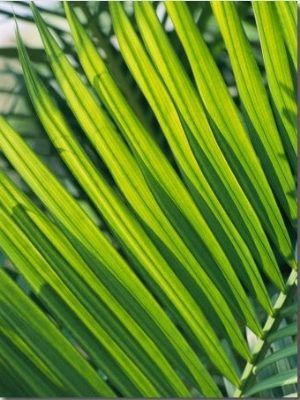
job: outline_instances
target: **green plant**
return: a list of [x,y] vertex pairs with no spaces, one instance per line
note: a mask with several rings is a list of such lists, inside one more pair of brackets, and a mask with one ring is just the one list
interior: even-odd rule
[[[179,39],[158,20],[152,3],[136,1],[131,14],[118,2],[109,2],[110,29],[118,40],[120,51],[115,49],[93,16],[94,3],[66,3],[64,7],[76,53],[62,34],[55,40],[36,5],[31,6],[55,79],[42,69],[39,75],[31,62],[18,29],[16,33],[19,58],[28,92],[39,119],[58,153],[81,188],[90,207],[84,209],[42,162],[5,118],[0,118],[0,147],[4,157],[32,190],[30,196],[23,193],[4,170],[0,170],[0,247],[28,285],[26,293],[11,279],[7,268],[0,268],[0,325],[1,363],[0,392],[1,396],[200,397],[288,396],[296,392],[296,285],[297,279],[295,255],[296,203],[295,174],[296,169],[295,30],[296,2],[253,2],[251,7],[228,2],[197,3],[168,2],[164,4]],[[227,48],[238,94],[233,99],[224,81],[216,60],[221,48]],[[192,16],[200,14],[200,27],[214,16],[223,36],[216,35],[213,55]],[[248,15],[263,52],[263,63],[244,33],[242,13]],[[120,56],[125,60],[128,70],[119,64]],[[136,89],[141,97],[139,102],[132,94]],[[99,57],[99,47],[106,53]],[[40,77],[47,75],[44,85]]]

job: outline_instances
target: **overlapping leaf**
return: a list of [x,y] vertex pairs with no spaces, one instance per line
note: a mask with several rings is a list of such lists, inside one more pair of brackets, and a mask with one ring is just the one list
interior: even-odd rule
[[294,181],[288,161],[286,157],[285,153],[265,88],[249,44],[244,33],[235,8],[233,3],[227,2],[215,2],[212,6],[225,40],[227,50],[229,53],[240,96],[244,106],[252,141],[270,183],[288,217],[294,224],[297,217],[297,208],[295,194],[295,186]]
[[[283,220],[269,185],[238,114],[235,106],[222,77],[204,41],[194,23],[185,4],[181,2],[166,2],[166,7],[186,52],[194,75],[198,90],[208,112],[216,127],[214,133],[223,152],[234,173],[261,222],[263,227],[282,254],[294,265],[292,250],[287,231],[284,225]],[[214,168],[220,169],[221,165],[218,158]],[[246,221],[250,215],[244,215]],[[226,167],[220,174],[225,173]]]
[[[150,138],[129,108],[110,76],[103,62],[99,57],[96,51],[86,33],[75,18],[74,14],[67,8],[71,27],[73,28],[73,36],[77,45],[78,53],[91,83],[94,85],[95,89],[100,96],[104,103],[109,109],[113,117],[124,133],[125,137],[140,161],[140,163],[146,176],[152,174],[155,178],[161,187],[168,187],[168,193],[174,200],[182,212],[188,217],[190,222],[194,222],[195,230],[200,223],[199,215],[196,211],[192,214],[190,209],[188,215],[183,205],[188,199],[177,177],[172,170],[162,154]],[[251,257],[247,248],[239,238],[239,233],[235,230],[233,235],[230,231],[233,227],[230,221],[222,209],[216,198],[213,196],[205,201],[208,208],[212,204],[216,209],[216,216],[212,216],[210,227],[214,233],[219,234],[218,238],[225,248],[226,240],[229,241],[227,255],[233,263],[238,263],[244,266],[243,261],[248,267],[249,276],[245,280],[246,285],[250,282],[250,291],[253,287],[262,289],[259,293],[255,291],[255,295],[266,309],[270,310],[267,297],[260,282],[259,274]],[[229,239],[225,234],[219,233],[217,220],[226,229],[226,224],[229,225]],[[202,193],[205,198],[210,189],[206,180],[204,180]],[[154,192],[156,188],[151,186],[153,179],[148,182]],[[205,215],[206,221],[209,217],[209,211]],[[231,251],[233,241],[233,246],[236,252]],[[237,251],[238,257],[235,256]]]
[[[152,230],[163,242],[184,266],[189,275],[193,278],[197,285],[205,294],[213,305],[231,338],[236,337],[232,342],[241,353],[246,355],[247,351],[244,345],[238,329],[233,329],[234,320],[230,316],[229,307],[226,312],[220,312],[220,308],[216,306],[216,302],[222,302],[222,308],[226,307],[226,303],[221,301],[220,294],[216,293],[214,297],[211,290],[206,289],[210,284],[205,283],[209,278],[187,249],[178,235],[173,229],[153,197],[136,162],[112,127],[105,115],[96,103],[76,74],[69,63],[51,37],[36,13],[38,24],[45,42],[45,47],[51,56],[52,66],[57,78],[60,83],[77,118],[91,141],[108,166],[120,188],[140,217],[149,225]],[[245,302],[237,304],[249,315],[248,322],[257,332],[257,321],[248,305],[248,302],[244,295]],[[243,295],[240,290],[238,296]]]
[[[210,329],[208,321],[202,316],[202,312],[168,266],[165,261],[155,248],[150,240],[145,234],[137,222],[110,188],[96,171],[92,164],[77,143],[58,110],[53,103],[37,79],[29,65],[23,46],[19,43],[21,58],[30,93],[38,113],[54,143],[64,158],[95,204],[103,214],[121,240],[138,261],[140,266],[157,282],[158,290],[158,296],[166,297],[171,301],[180,318],[190,326],[199,343],[204,343]],[[202,317],[203,323],[198,324]],[[182,297],[185,292],[184,303]],[[198,316],[197,321],[194,315]],[[181,297],[177,296],[180,292]]]
[[[284,256],[285,262],[296,269],[292,246],[276,200],[293,225],[296,217],[295,188],[292,175],[295,159],[295,31],[295,8],[288,4],[253,4],[264,54],[268,83],[271,93],[267,94],[233,4],[211,4],[227,46],[254,149],[222,78],[185,3],[166,2],[167,14],[160,25],[150,2],[135,3],[133,15],[128,19],[120,2],[110,2],[110,14],[122,56],[155,115],[170,146],[180,171],[176,173],[167,158],[152,138],[140,107],[136,116],[115,82],[112,54],[105,64],[70,4],[65,2],[65,12],[84,73],[103,104],[93,96],[63,52],[51,35],[36,6],[32,5],[33,14],[59,87],[79,124],[109,170],[118,189],[112,188],[89,158],[59,109],[37,76],[17,30],[18,48],[28,91],[39,118],[62,159],[118,240],[119,253],[91,219],[47,169],[6,121],[0,116],[0,148],[11,165],[27,183],[47,209],[46,216],[27,198],[4,173],[0,171],[0,246],[50,315],[52,323],[0,269],[0,293],[0,365],[7,377],[7,383],[0,379],[0,389],[7,395],[69,396],[188,397],[195,395],[222,397],[221,389],[234,385],[229,392],[238,397],[266,393],[296,382],[295,364],[286,361],[296,355],[294,314],[295,310],[296,271],[285,284],[269,243]],[[193,72],[198,92],[175,53],[162,27],[169,13]],[[265,328],[261,329],[249,293],[267,311]],[[247,325],[258,342],[251,355],[242,329]],[[269,299],[266,278],[281,290],[273,308]],[[20,384],[18,390],[11,387],[14,377],[10,370],[14,370]],[[61,326],[82,354],[62,335]],[[244,358],[247,362],[242,377],[238,378]],[[82,6],[83,13],[89,18],[89,6]],[[222,376],[225,386],[215,376],[217,370]],[[264,372],[275,367],[273,377]]]
[[[41,397],[56,396],[94,396],[101,395],[107,397],[115,397],[114,393],[91,367],[72,346],[69,342],[37,307],[10,279],[0,268],[0,332],[1,356],[2,360],[14,370],[18,377],[18,385],[23,383],[25,387],[32,389],[26,394],[31,395],[32,391]],[[18,235],[18,229],[15,230],[11,219],[6,216],[1,208],[1,222],[6,224],[7,229],[11,229],[11,235]],[[3,232],[1,228],[1,244],[3,239]],[[25,388],[23,395],[27,393]],[[44,290],[41,285],[40,290]],[[23,307],[19,308],[21,303]]]

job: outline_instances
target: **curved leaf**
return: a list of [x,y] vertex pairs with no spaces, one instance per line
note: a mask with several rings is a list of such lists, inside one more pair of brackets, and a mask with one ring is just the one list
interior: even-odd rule
[[[263,2],[224,3],[144,2],[65,3],[65,10],[58,4],[62,29],[51,20],[52,11],[31,5],[33,15],[19,16],[35,23],[40,31],[50,64],[39,49],[38,64],[32,65],[28,56],[38,53],[25,49],[18,28],[16,33],[18,52],[24,74],[9,72],[14,81],[27,83],[13,97],[22,108],[8,105],[7,120],[0,116],[0,261],[5,268],[0,270],[0,392],[7,396],[42,396],[211,397],[233,396],[288,397],[296,393],[296,294],[297,280],[294,244],[296,212],[295,174],[296,2],[267,4]],[[29,105],[26,87],[37,115],[31,111],[23,125],[23,100]],[[45,158],[49,166],[55,158],[55,175],[66,183],[66,190],[40,160]],[[46,143],[48,147],[30,150],[24,139]],[[16,58],[16,52],[0,50],[1,54]],[[294,270],[285,284],[289,265]]]
[[[178,116],[174,107],[168,95],[150,63],[143,51],[134,32],[122,10],[121,5],[116,2],[110,4],[111,12],[116,34],[125,59],[139,83],[145,92],[152,107],[159,117],[161,125],[165,131],[171,135],[177,143],[176,147],[178,151],[176,154],[177,159],[181,157],[181,153],[185,163],[189,164],[190,160],[195,161],[182,130]],[[242,310],[249,324],[255,329],[257,329],[256,319],[247,300],[242,292],[242,288],[237,282],[236,277],[224,252],[220,247],[220,244],[216,241],[211,232],[204,219],[200,221],[198,216],[199,225],[194,228],[200,231],[205,244],[208,248],[214,249],[213,257],[219,267],[226,278],[231,288],[236,294],[236,298],[244,299],[238,303],[243,306]],[[142,60],[144,68],[137,64],[137,60],[143,56]],[[179,138],[172,135],[177,131],[179,132]],[[189,165],[187,168],[194,174],[195,173]],[[185,207],[186,211],[190,213],[190,208]],[[130,34],[131,41],[128,40],[128,34]],[[191,215],[190,220],[196,222]],[[194,162],[194,167],[197,171],[197,167]],[[147,70],[147,75],[142,72]],[[155,86],[156,90],[152,90]]]

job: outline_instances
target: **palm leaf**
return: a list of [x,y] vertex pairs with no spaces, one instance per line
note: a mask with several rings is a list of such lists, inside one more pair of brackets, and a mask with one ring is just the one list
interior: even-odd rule
[[[0,376],[0,393],[5,396],[144,397],[247,397],[255,395],[276,397],[293,395],[296,390],[295,297],[297,278],[294,251],[296,208],[294,173],[295,157],[295,101],[294,97],[295,51],[294,31],[286,23],[294,23],[294,8],[290,4],[270,5],[253,4],[255,20],[252,24],[263,49],[264,64],[256,64],[253,47],[244,32],[242,21],[252,7],[211,2],[211,7],[174,2],[165,3],[164,18],[159,17],[163,4],[135,3],[133,9],[126,3],[81,3],[74,7],[65,1],[65,17],[61,10],[55,12],[70,26],[70,33],[60,29],[48,19],[50,12],[31,6],[34,22],[40,33],[53,75],[40,51],[38,60],[47,66],[47,74],[35,65],[35,53],[25,47],[18,28],[16,32],[18,54],[28,92],[39,121],[85,198],[85,203],[72,196],[5,118],[0,117],[0,148],[4,157],[32,191],[30,197],[21,191],[3,168],[0,172],[0,247],[25,282],[26,292],[7,275],[16,276],[6,267],[0,270],[0,339],[2,351],[0,362],[6,378]],[[242,105],[234,104],[217,63],[209,51],[203,33],[214,15],[219,25],[230,59]],[[163,146],[149,118],[155,118],[171,152]],[[96,16],[100,13],[111,16],[111,24],[101,27]],[[168,18],[172,19],[177,37],[165,28]],[[215,54],[221,49],[222,38],[217,32]],[[115,34],[120,52],[111,45]],[[177,55],[181,43],[185,62]],[[136,100],[144,95],[146,107]],[[199,9],[202,17],[195,23]],[[14,387],[16,376],[21,385]],[[274,69],[274,59],[281,63]],[[129,68],[124,74],[124,60]],[[69,43],[71,37],[76,50]]]
[[[77,114],[80,109],[81,113],[78,118],[82,119],[82,126],[86,131],[98,152],[105,160],[119,186],[128,200],[143,219],[161,240],[168,250],[174,254],[187,270],[190,275],[200,288],[209,298],[210,302],[214,303],[225,304],[217,293],[214,297],[207,289],[207,283],[209,278],[206,273],[199,268],[199,264],[195,260],[161,211],[146,183],[138,166],[122,142],[113,130],[109,122],[84,87],[80,83],[77,76],[73,74],[66,59],[59,57],[59,61],[63,66],[69,77],[73,79],[70,83],[64,79],[64,84],[67,94],[72,93],[70,99]],[[233,319],[229,325],[230,312],[228,308],[226,319],[223,313],[219,313],[220,318],[227,324],[227,328],[235,338],[234,342],[243,354],[243,350],[242,339],[237,336],[238,330],[232,328]],[[49,36],[46,36],[47,45],[52,46],[54,45]],[[94,113],[97,117],[92,119],[89,111],[94,108]],[[110,143],[107,143],[107,135],[110,135]],[[73,88],[77,88],[77,94],[73,93]],[[252,325],[255,330],[255,318]],[[42,27],[44,33],[46,33],[45,27]],[[54,62],[53,67],[57,67],[56,62]],[[53,47],[48,50],[52,53]],[[81,99],[85,99],[84,105]],[[192,285],[196,285],[190,279]],[[215,306],[216,311],[220,308]],[[81,112],[85,108],[85,113]],[[56,78],[60,79],[59,74]],[[168,208],[166,204],[164,208]],[[192,265],[196,266],[192,269]],[[57,71],[60,73],[61,69]]]
[[[284,154],[284,150],[268,98],[256,63],[251,51],[250,47],[232,3],[213,3],[212,5],[221,28],[223,32],[232,63],[240,95],[244,105],[245,111],[244,115],[248,118],[250,134],[254,135],[252,139],[253,144],[259,156],[269,181],[281,204],[287,215],[292,221],[296,221],[296,200],[293,194],[295,190],[294,180],[286,157],[279,157],[278,154]],[[228,26],[223,22],[227,20],[235,20],[234,26],[237,31],[229,31]],[[256,100],[259,96],[259,102]],[[252,83],[247,85],[246,82]]]
[[[88,160],[72,136],[59,112],[51,102],[49,98],[39,82],[33,78],[33,71],[24,64],[24,70],[30,75],[33,84],[30,88],[33,100],[36,105],[41,118],[48,127],[51,125],[55,115],[56,125],[55,123],[52,130],[48,129],[50,136],[59,150],[64,149],[62,155],[71,169],[75,172],[86,191],[90,195],[91,199],[103,214],[124,245],[139,263],[140,271],[146,279],[152,276],[152,283],[157,281],[157,296],[160,296],[164,301],[167,293],[167,299],[172,307],[176,304],[181,311],[181,315],[174,306],[172,311],[184,317],[182,322],[187,323],[190,327],[191,333],[205,340],[205,336],[201,333],[199,329],[202,325],[196,323],[193,315],[201,313],[200,309],[185,288],[172,272],[164,260],[155,248],[141,227],[118,198],[110,189],[106,182],[99,176],[92,165]],[[178,291],[186,293],[185,302],[180,299],[178,295]],[[209,327],[204,317],[203,327],[206,326],[206,332]],[[164,266],[163,272],[158,269],[157,265]],[[42,92],[43,96],[34,96],[37,92]],[[91,188],[91,176],[94,181],[93,188]],[[164,287],[164,290],[159,289],[160,286]]]
[[[18,381],[23,382],[22,386],[25,390],[22,395],[26,394],[30,395],[32,391],[40,396],[55,395],[65,396],[71,394],[78,397],[83,390],[91,396],[95,396],[100,392],[109,397],[113,396],[113,392],[86,361],[82,358],[65,337],[61,335],[54,325],[20,289],[11,281],[1,268],[0,272],[1,278],[1,347],[1,364],[10,366],[18,376]],[[11,232],[17,234],[11,225],[12,220],[8,217],[8,226],[12,228]],[[19,304],[24,304],[24,308],[20,309]],[[5,222],[5,217],[0,219]],[[16,319],[18,323],[16,327],[15,323]],[[38,342],[34,338],[38,336]],[[10,385],[15,381],[11,380]]]

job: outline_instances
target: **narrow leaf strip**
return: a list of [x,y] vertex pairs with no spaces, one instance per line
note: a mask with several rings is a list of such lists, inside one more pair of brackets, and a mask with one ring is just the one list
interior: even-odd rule
[[290,69],[285,46],[282,34],[282,28],[278,20],[278,15],[276,11],[275,5],[268,2],[261,2],[259,3],[253,2],[253,7],[260,37],[270,91],[275,105],[275,113],[280,130],[283,143],[291,164],[292,168],[296,176],[297,136],[296,129],[297,107],[293,81]]
[[264,390],[272,389],[277,387],[281,387],[292,384],[296,384],[297,382],[297,368],[288,371],[282,372],[272,377],[266,379],[254,385],[253,386],[252,388],[245,392],[243,396],[248,398],[253,396],[253,394],[257,393]]
[[[0,341],[1,351],[0,366],[1,370],[0,383],[0,388],[2,396],[13,397],[20,397],[24,396],[33,397],[53,397],[62,395],[65,395],[63,388],[58,386],[54,387],[52,382],[49,382],[47,377],[39,369],[40,365],[37,366],[31,362],[33,358],[26,358],[26,347],[10,328],[5,327],[3,320],[0,323]],[[28,356],[29,357],[33,354],[29,349]],[[16,339],[18,343],[15,344]]]
[[255,147],[267,177],[283,208],[293,224],[295,224],[297,217],[297,209],[295,193],[296,192],[294,179],[291,173],[290,167],[285,156],[281,140],[267,95],[262,80],[261,76],[250,46],[238,17],[234,4],[230,2],[215,2],[211,4],[225,41],[227,50],[229,54],[239,93],[245,109],[254,148]]
[[[202,313],[189,293],[164,260],[141,228],[137,221],[98,173],[83,151],[77,143],[59,111],[55,106],[33,72],[33,68],[22,59],[24,71],[30,94],[38,114],[55,146],[61,151],[61,155],[98,209],[105,217],[107,221],[112,227],[115,233],[140,263],[140,268],[144,268],[151,277],[157,282],[159,290],[158,295],[167,295],[174,306],[178,307],[178,316],[190,326],[201,344],[202,337],[198,335],[196,326],[201,318]],[[206,335],[208,327],[206,319],[202,325],[206,325]],[[24,48],[19,50],[23,52]]]
[[[32,284],[38,280],[39,284],[45,285],[51,287],[64,302],[66,307],[70,308],[97,338],[99,342],[105,346],[122,367],[122,369],[130,378],[145,396],[158,396],[159,392],[147,377],[138,369],[134,363],[99,324],[97,324],[95,320],[82,304],[60,278],[52,269],[40,253],[31,243],[24,233],[18,228],[14,224],[12,220],[5,216],[0,211],[2,220],[6,224],[1,228],[0,235],[3,247],[12,261],[20,268],[26,268],[25,273],[29,281],[33,280]],[[36,270],[28,272],[29,265]],[[30,280],[30,273],[33,275]],[[27,247],[27,253],[24,252]],[[23,255],[26,254],[26,259]]]
[[[217,218],[222,221],[222,224],[241,261],[234,260],[230,258],[235,253],[230,249],[226,252],[233,266],[237,263],[245,270],[248,282],[256,282],[252,287],[262,288],[262,283],[259,277],[259,273],[255,264],[248,254],[248,249],[240,238],[240,233],[253,253],[258,263],[263,265],[263,268],[271,278],[280,276],[275,258],[259,222],[254,212],[239,185],[229,171],[226,174],[227,182],[219,182],[215,173],[208,182],[199,168],[196,179],[192,181],[200,195],[205,197],[207,206],[211,207]],[[135,14],[142,36],[156,66],[168,88],[178,108],[194,136],[198,136],[206,124],[206,133],[212,137],[212,133],[206,120],[205,114],[196,92],[171,46],[150,4],[145,2],[135,4]],[[215,158],[215,164],[220,164],[222,159],[219,148],[215,142],[215,147],[207,148],[208,157],[204,159],[206,166],[202,165],[203,170]],[[232,219],[232,223],[216,199],[213,189],[219,198],[222,205]],[[261,302],[266,296],[261,289],[260,295],[256,294],[257,298],[261,296]],[[226,238],[222,237],[220,241],[226,250]],[[238,201],[228,202],[228,197],[235,197]],[[239,216],[239,210],[243,211],[243,220]],[[225,170],[228,165],[226,164],[220,169]],[[204,148],[208,141],[203,139]],[[278,277],[277,284],[281,281]],[[239,233],[235,227],[239,228]],[[141,59],[141,50],[139,53]]]
[[280,21],[281,28],[283,32],[285,44],[286,47],[289,52],[291,62],[294,67],[294,71],[297,72],[297,14],[298,6],[296,1],[279,1],[274,3],[277,10],[278,17]]
[[[218,288],[233,306],[235,305],[228,295],[226,280],[215,266],[215,260],[208,254],[208,250],[204,248],[199,249],[199,240],[195,237],[196,233],[189,224],[191,223],[202,237],[206,238],[208,234],[203,232],[206,223],[203,218],[199,219],[199,214],[194,204],[188,196],[181,183],[165,158],[145,132],[143,137],[143,128],[133,116],[113,82],[104,65],[99,58],[91,43],[87,41],[86,34],[83,38],[84,31],[77,22],[73,30],[73,34],[78,47],[78,51],[90,81],[94,83],[96,91],[104,96],[104,100],[116,121],[123,131],[133,150],[151,189],[155,194],[165,214],[167,214],[172,223],[177,229],[181,237],[189,246],[196,256],[201,255],[200,262],[204,262],[204,251],[206,251],[206,258],[210,257],[207,262],[207,271],[214,280]],[[169,258],[168,262],[178,271],[178,262]],[[71,11],[66,3],[67,16],[70,12],[69,18],[72,28],[74,24],[71,18]],[[264,300],[266,296],[262,296],[262,301],[270,312],[270,308]],[[166,217],[160,213],[161,226]],[[149,226],[153,226],[153,221],[145,220]],[[193,283],[185,281],[186,286],[190,288]],[[142,210],[134,203],[134,210]],[[157,225],[154,231],[157,236],[158,231]],[[182,213],[188,218],[186,222]],[[177,250],[180,245],[177,240]],[[83,45],[88,47],[84,51]],[[164,223],[165,229],[168,224]],[[178,273],[183,276],[180,270]],[[140,185],[145,183],[140,181]],[[173,235],[173,245],[175,239]],[[182,248],[181,253],[185,253]],[[156,208],[157,212],[161,211]]]
[[297,354],[297,343],[293,343],[289,345],[284,347],[270,355],[265,358],[259,363],[258,363],[254,369],[255,374],[267,366],[271,364],[287,358],[294,355],[295,357]]

